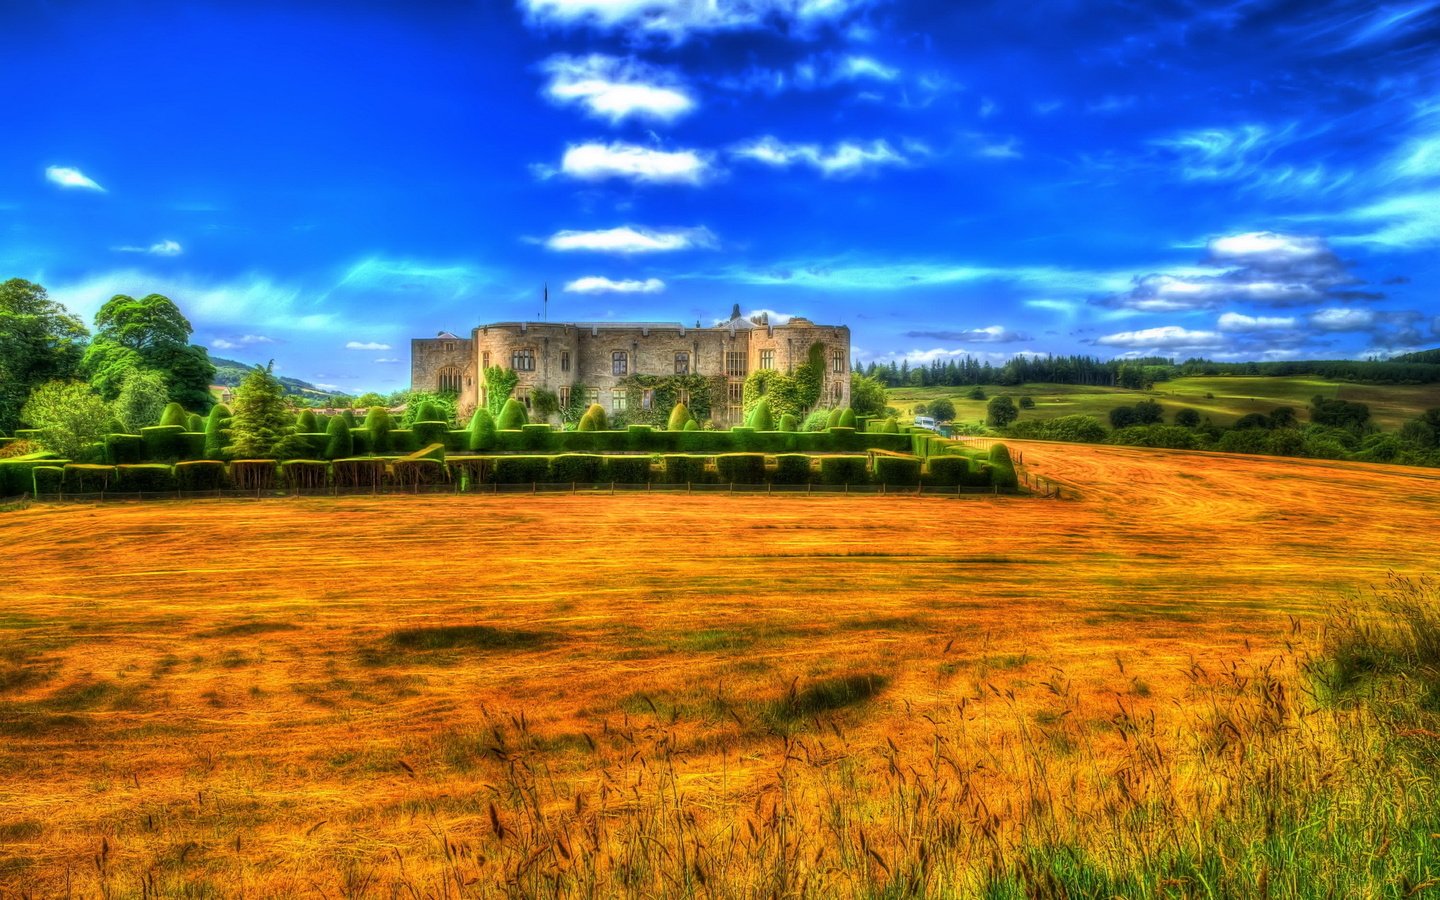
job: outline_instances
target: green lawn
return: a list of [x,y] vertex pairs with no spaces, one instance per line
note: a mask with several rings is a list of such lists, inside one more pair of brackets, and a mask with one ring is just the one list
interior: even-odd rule
[[[985,386],[987,398],[1006,393],[1016,399],[1025,394],[1035,399],[1036,408],[1022,412],[1022,418],[1049,418],[1074,414],[1094,415],[1106,421],[1110,410],[1148,398],[1158,400],[1165,408],[1168,421],[1178,409],[1192,407],[1224,427],[1249,412],[1267,413],[1278,406],[1293,406],[1303,421],[1310,398],[1319,395],[1369,404],[1373,420],[1383,428],[1392,429],[1429,408],[1440,407],[1440,384],[1418,385],[1380,385],[1337,382],[1310,377],[1217,376],[1184,378],[1158,384],[1149,393],[1115,388],[1039,383],[1013,387]],[[958,422],[970,423],[984,421],[986,401],[968,400],[965,396],[971,388],[896,388],[888,391],[889,403],[908,415],[915,404],[945,397],[955,403]]]

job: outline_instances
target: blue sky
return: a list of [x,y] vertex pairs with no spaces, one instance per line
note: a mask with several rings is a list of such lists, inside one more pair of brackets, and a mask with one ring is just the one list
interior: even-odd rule
[[87,317],[114,293],[164,292],[179,303],[212,353],[252,362],[274,358],[283,373],[351,391],[408,384],[408,338],[538,315],[548,281],[551,319],[716,320],[732,307],[848,323],[863,361],[1071,352],[1249,359],[1369,356],[1440,343],[1440,3],[908,2],[901,0],[472,0],[465,2],[9,2],[0,7],[6,51],[0,58],[0,275],[32,278]]

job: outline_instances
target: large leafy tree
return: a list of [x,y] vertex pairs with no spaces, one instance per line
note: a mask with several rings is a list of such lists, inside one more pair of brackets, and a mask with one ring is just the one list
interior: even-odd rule
[[128,433],[138,434],[140,428],[157,424],[169,402],[169,394],[167,380],[162,372],[140,369],[134,369],[125,377],[117,399],[113,405],[114,416]]
[[241,382],[235,391],[230,424],[230,443],[225,449],[226,454],[235,459],[282,459],[297,458],[307,450],[307,444],[294,433],[295,416],[286,404],[283,386],[272,374],[273,362],[264,367],[256,366]]
[[151,294],[139,299],[124,295],[113,296],[96,315],[96,336],[84,356],[83,369],[103,396],[112,400],[118,395],[128,373],[138,368],[164,372],[169,383],[169,399],[195,412],[207,411],[213,401],[208,388],[216,374],[204,348],[189,343],[192,326],[172,301],[160,294]]
[[0,431],[10,431],[17,427],[22,407],[33,390],[48,381],[69,379],[76,373],[89,333],[81,320],[50,299],[42,286],[22,279],[11,279],[0,284]]
[[41,442],[45,448],[60,455],[73,458],[92,444],[103,439],[110,417],[109,405],[85,383],[76,381],[53,381],[42,385],[33,392],[21,411],[22,418],[40,432]]

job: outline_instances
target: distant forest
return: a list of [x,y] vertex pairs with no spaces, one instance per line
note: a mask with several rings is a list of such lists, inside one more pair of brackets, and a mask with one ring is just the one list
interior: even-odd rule
[[1270,362],[1217,362],[1195,357],[1181,362],[1161,357],[1104,360],[1085,355],[1017,357],[999,366],[966,357],[911,367],[907,361],[880,365],[873,363],[856,369],[890,387],[921,386],[1017,385],[1029,382],[1040,382],[1144,389],[1156,383],[1185,376],[1312,376],[1341,381],[1390,384],[1426,384],[1440,382],[1440,348],[1397,356],[1388,360],[1317,360]]

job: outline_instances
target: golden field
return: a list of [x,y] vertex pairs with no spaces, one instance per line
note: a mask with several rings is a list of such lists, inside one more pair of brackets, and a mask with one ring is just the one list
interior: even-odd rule
[[[1003,896],[1006,883],[1033,896],[1080,896],[1036,861],[1034,847],[1073,847],[1097,886],[1150,853],[1159,872],[1230,826],[1242,847],[1254,815],[1260,855],[1221,859],[1273,895],[1306,895],[1302,882],[1364,870],[1386,897],[1424,891],[1437,852],[1411,821],[1434,787],[1373,765],[1346,781],[1347,739],[1384,727],[1352,710],[1337,731],[1312,728],[1298,673],[1332,602],[1387,577],[1440,569],[1440,473],[1418,469],[1103,447],[1012,443],[1028,471],[1071,485],[1082,499],[714,496],[445,496],[33,506],[0,514],[0,897]],[[1297,785],[1334,804],[1319,820],[1369,848],[1364,859],[1290,858],[1310,802]],[[1156,880],[1151,894],[1207,896],[1202,876]]]

